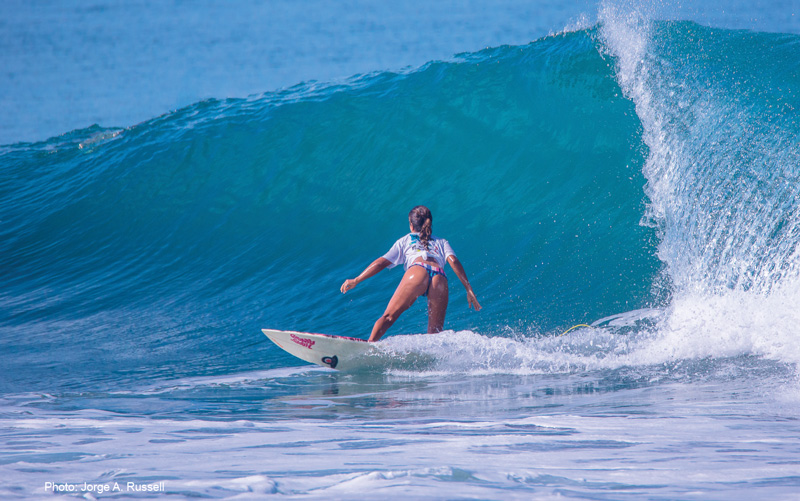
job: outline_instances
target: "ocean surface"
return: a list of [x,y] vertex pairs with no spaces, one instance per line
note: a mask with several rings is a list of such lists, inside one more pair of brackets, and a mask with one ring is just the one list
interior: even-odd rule
[[[386,4],[375,2],[140,2],[3,3],[1,10],[0,225],[0,499],[262,499],[383,499],[800,500],[800,9],[796,2],[699,2],[673,6],[646,3],[460,2]],[[426,335],[426,305],[419,300],[377,345],[389,360],[383,368],[348,374],[305,364],[266,340],[261,327],[367,337],[402,274],[397,268],[383,272],[343,296],[338,289],[407,232],[407,212],[418,203],[432,208],[435,234],[448,239],[464,265],[483,308],[473,312],[453,272],[445,333]]]

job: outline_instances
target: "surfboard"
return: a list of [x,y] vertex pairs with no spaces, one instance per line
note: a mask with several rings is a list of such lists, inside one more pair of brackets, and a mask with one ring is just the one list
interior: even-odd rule
[[267,329],[262,329],[263,333],[278,346],[287,352],[305,361],[317,364],[321,366],[344,371],[350,371],[374,365],[382,359],[381,353],[373,344],[362,339],[321,334]]

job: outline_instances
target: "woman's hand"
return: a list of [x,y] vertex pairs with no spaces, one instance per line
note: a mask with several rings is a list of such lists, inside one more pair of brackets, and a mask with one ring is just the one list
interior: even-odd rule
[[481,307],[474,292],[471,289],[467,291],[468,307],[473,307],[476,311],[480,311]]
[[347,279],[343,284],[340,289],[343,294],[352,289],[356,286],[358,282],[354,279]]

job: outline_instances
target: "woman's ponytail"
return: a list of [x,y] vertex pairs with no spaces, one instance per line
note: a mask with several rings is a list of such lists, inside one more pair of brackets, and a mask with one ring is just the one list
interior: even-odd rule
[[419,233],[419,239],[424,248],[427,250],[432,237],[432,216],[431,211],[426,207],[421,205],[413,208],[409,214],[409,221],[414,231]]
[[426,249],[428,249],[432,234],[432,222],[430,218],[427,218],[423,224],[419,232],[421,242]]

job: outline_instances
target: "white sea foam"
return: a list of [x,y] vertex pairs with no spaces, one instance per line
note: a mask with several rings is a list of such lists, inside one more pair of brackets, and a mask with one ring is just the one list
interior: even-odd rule
[[800,311],[797,307],[800,296],[797,290],[777,291],[767,295],[736,291],[718,295],[685,295],[677,297],[669,309],[669,314],[661,326],[659,333],[640,353],[647,353],[655,358],[672,358],[733,357],[743,355],[751,355],[771,360],[793,364],[800,364]]
[[[649,309],[608,317],[595,322],[593,327],[582,327],[563,335],[546,335],[530,337],[487,336],[472,331],[446,332],[435,335],[393,336],[380,343],[380,348],[393,356],[396,361],[392,366],[392,373],[398,375],[422,375],[434,377],[450,374],[468,374],[477,376],[491,374],[510,374],[521,375],[579,373],[587,371],[636,367],[642,368],[700,360],[732,359],[744,357],[800,367],[800,311],[795,307],[800,298],[794,289],[765,295],[735,290],[723,295],[681,295],[665,310]],[[424,354],[427,358],[424,364],[406,363]]]

